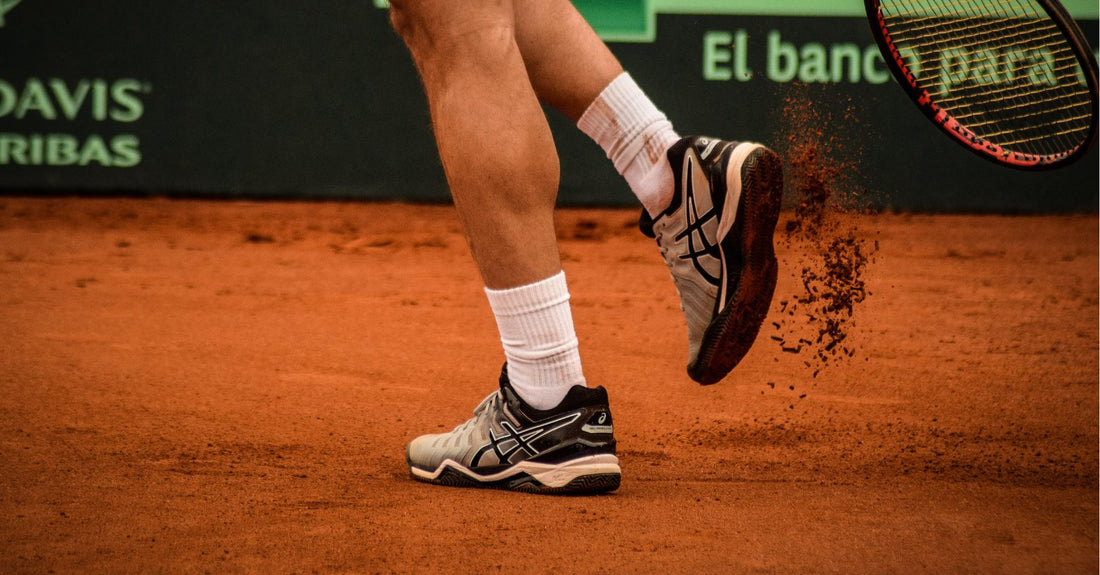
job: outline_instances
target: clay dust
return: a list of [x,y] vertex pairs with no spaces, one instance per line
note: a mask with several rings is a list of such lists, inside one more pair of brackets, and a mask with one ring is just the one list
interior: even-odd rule
[[790,249],[794,291],[778,295],[772,318],[773,339],[784,353],[797,354],[815,378],[829,365],[856,357],[858,351],[850,336],[855,328],[858,308],[871,293],[867,289],[866,274],[878,248],[877,242],[858,229],[858,215],[870,211],[871,202],[858,181],[861,148],[842,135],[861,132],[852,104],[829,106],[834,110],[843,109],[843,118],[835,118],[834,113],[820,104],[827,95],[823,90],[797,84],[791,87],[783,99],[781,130],[777,144],[786,161],[785,200],[793,204],[790,218],[777,234],[778,243]]

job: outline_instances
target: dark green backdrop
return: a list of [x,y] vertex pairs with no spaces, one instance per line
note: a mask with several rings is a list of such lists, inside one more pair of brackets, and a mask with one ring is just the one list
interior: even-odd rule
[[[388,26],[386,10],[366,0],[196,2],[183,0],[76,2],[57,0],[5,0],[0,7],[0,188],[7,192],[178,193],[220,196],[447,199],[447,192],[435,153],[421,88],[404,47]],[[757,15],[657,13],[648,37],[610,43],[614,52],[682,132],[771,141],[781,138],[779,104],[793,87],[768,76],[769,57],[776,76],[792,63],[776,57],[778,45],[807,57],[844,45],[863,53],[874,44],[856,6],[812,17],[770,15],[764,2]],[[1033,174],[999,168],[954,145],[927,123],[892,81],[879,84],[882,64],[875,60],[870,74],[811,83],[810,90],[824,109],[853,108],[860,121],[857,127],[829,124],[862,151],[859,180],[891,207],[916,210],[1034,212],[1097,211],[1100,167],[1095,149],[1078,165],[1056,172]],[[549,112],[563,163],[562,204],[622,204],[635,202],[600,151],[559,114]],[[613,11],[593,16],[602,32],[615,38]],[[753,75],[749,80],[732,74],[738,49]],[[1091,42],[1096,43],[1097,21],[1082,21]],[[628,10],[645,0],[607,3]]]

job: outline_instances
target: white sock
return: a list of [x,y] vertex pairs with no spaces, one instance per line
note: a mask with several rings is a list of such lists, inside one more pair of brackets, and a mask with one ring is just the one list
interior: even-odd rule
[[601,147],[651,216],[655,216],[668,207],[674,192],[674,177],[665,153],[679,138],[668,119],[648,98],[628,73],[624,72],[609,84],[584,113],[576,125]]
[[586,385],[581,366],[578,342],[574,329],[565,275],[563,271],[549,278],[532,284],[504,290],[485,289],[490,305],[495,316],[507,360],[508,377],[514,389],[526,402],[537,409],[548,409],[558,405],[573,385]]

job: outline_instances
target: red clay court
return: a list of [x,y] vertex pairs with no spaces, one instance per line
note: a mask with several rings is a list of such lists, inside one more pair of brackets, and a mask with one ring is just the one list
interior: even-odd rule
[[610,389],[623,470],[623,486],[612,495],[568,498],[434,487],[409,480],[402,449],[413,436],[459,424],[494,385],[502,358],[493,320],[452,207],[361,203],[250,203],[129,199],[37,199],[0,197],[0,570],[6,573],[249,572],[294,573],[1095,573],[1098,569],[1098,217],[863,215],[845,222],[878,248],[864,272],[869,296],[855,307],[845,344],[853,351],[821,367],[806,353],[784,352],[776,326],[801,319],[779,311],[800,289],[801,244],[780,244],[781,280],[768,324],[741,367],[719,385],[701,388],[685,377],[684,329],[673,286],[655,248],[633,228],[636,210],[570,209],[559,213],[559,232],[588,379]]

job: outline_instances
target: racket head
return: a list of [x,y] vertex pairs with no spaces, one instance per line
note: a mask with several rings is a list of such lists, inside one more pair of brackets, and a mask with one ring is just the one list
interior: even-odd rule
[[1098,114],[1097,63],[1077,24],[1057,0],[1007,0],[995,3],[981,0],[864,0],[869,23],[886,64],[897,81],[922,112],[954,141],[989,161],[1023,170],[1046,170],[1069,165],[1084,155],[1096,140]]

